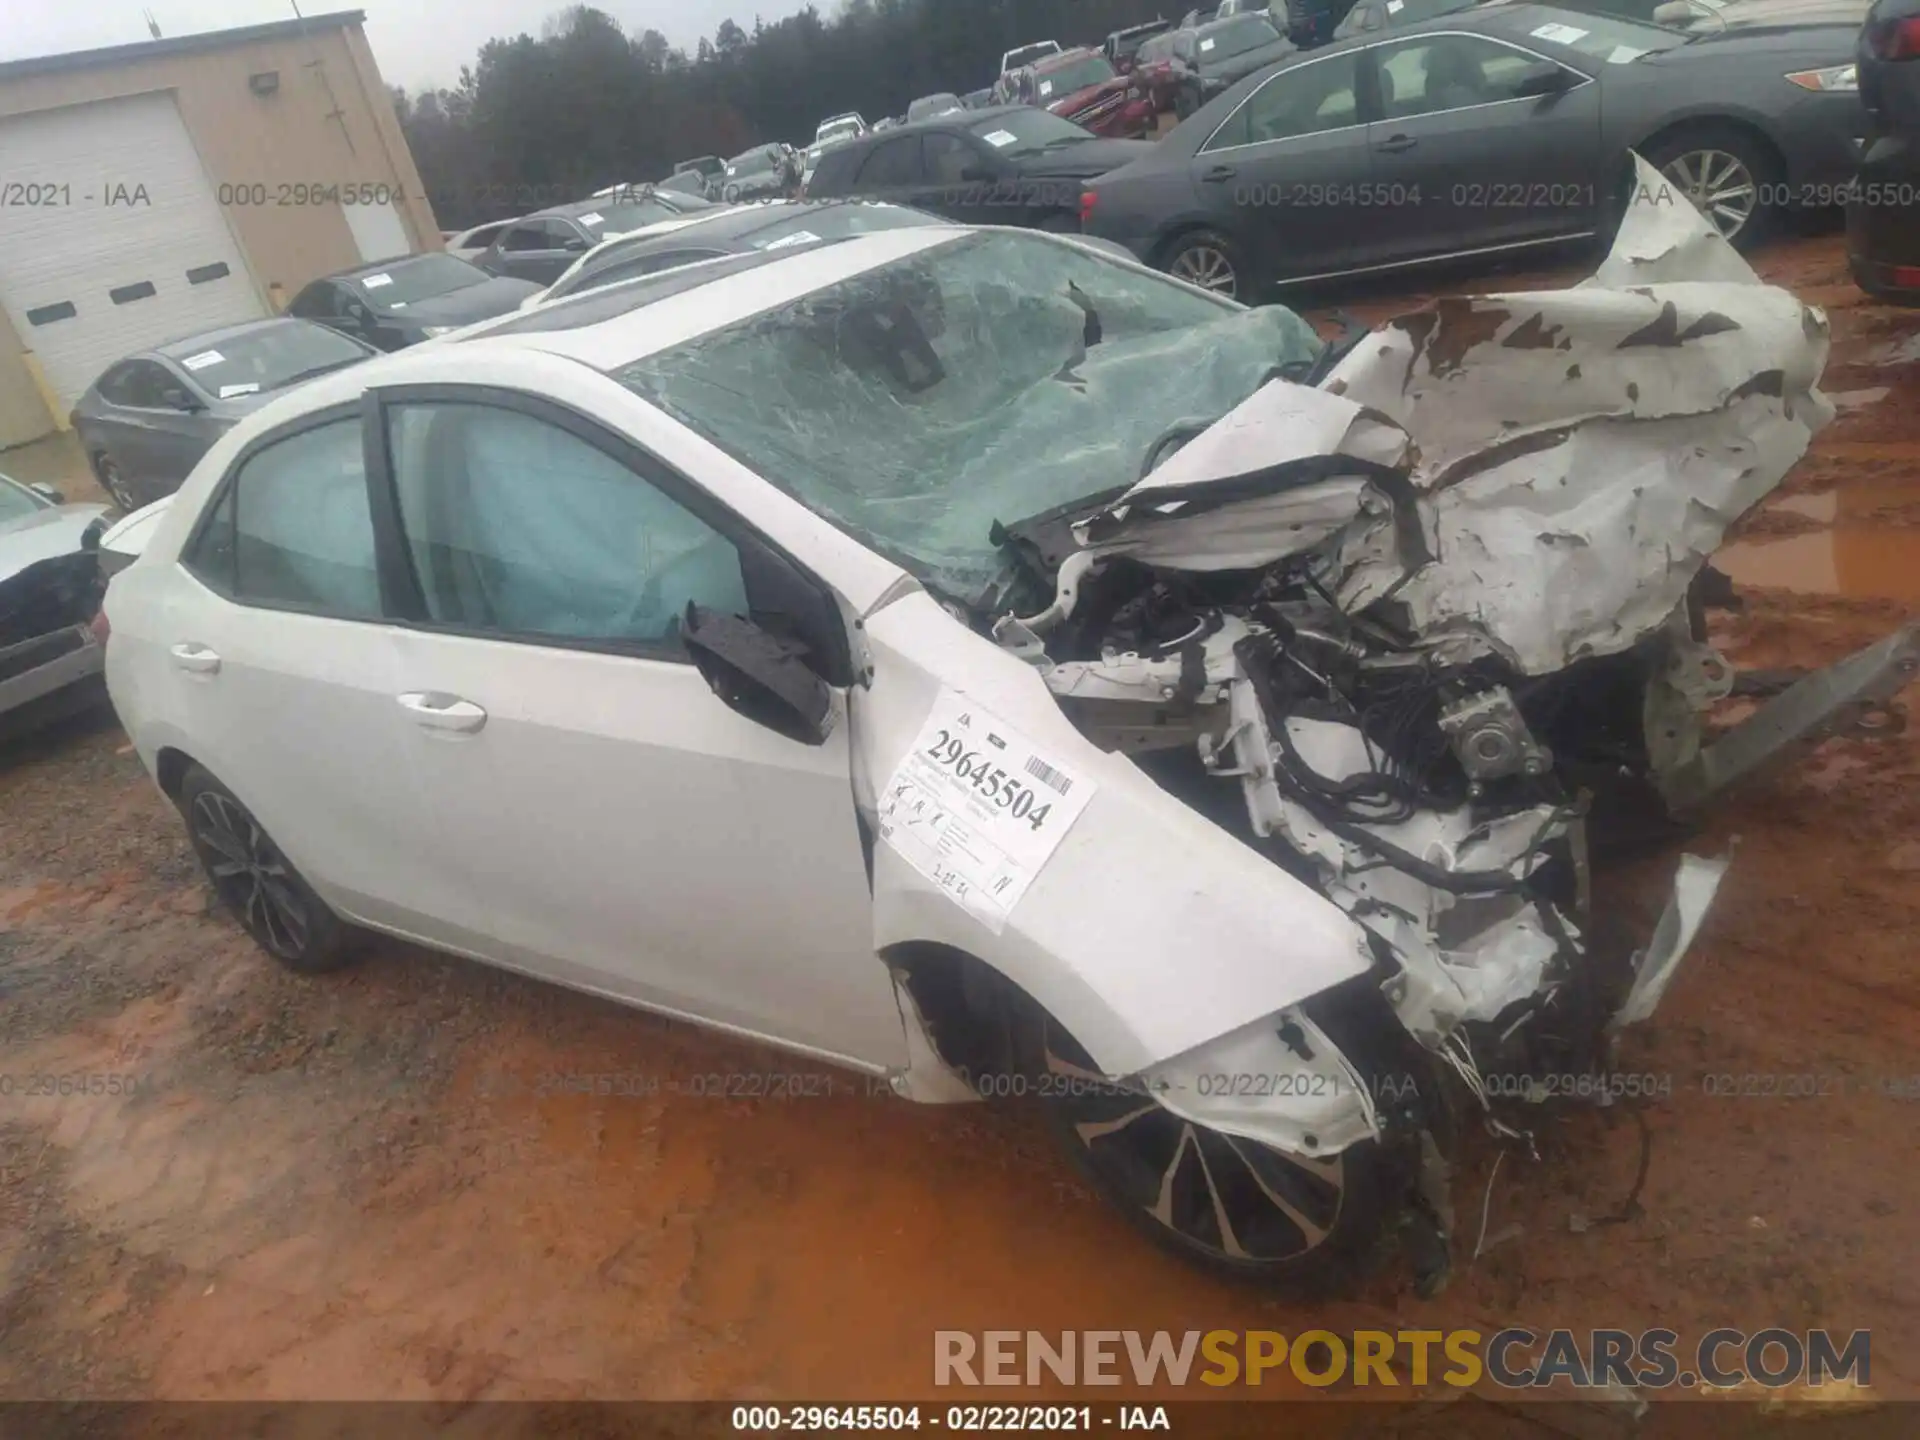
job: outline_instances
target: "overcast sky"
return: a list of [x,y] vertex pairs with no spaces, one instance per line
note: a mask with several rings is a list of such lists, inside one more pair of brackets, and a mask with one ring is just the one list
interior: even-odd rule
[[[300,0],[307,15],[361,8],[367,15],[366,30],[384,79],[412,90],[453,83],[487,38],[539,32],[544,18],[565,6],[558,0]],[[0,0],[0,59],[10,60],[149,39],[143,10],[150,10],[166,37],[293,18],[289,0],[71,0]],[[599,0],[597,7],[614,16],[631,35],[655,28],[689,52],[727,17],[750,31],[756,14],[770,22],[802,8],[807,0]],[[821,3],[823,15],[835,7]]]

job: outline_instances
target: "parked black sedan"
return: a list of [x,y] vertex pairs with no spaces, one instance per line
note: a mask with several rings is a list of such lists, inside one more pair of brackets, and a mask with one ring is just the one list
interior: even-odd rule
[[474,265],[443,253],[430,253],[370,264],[314,281],[300,291],[288,308],[289,313],[352,336],[382,351],[392,351],[515,309],[522,298],[540,288],[528,281],[493,276]]
[[1491,1],[1472,10],[1309,52],[1245,80],[1175,130],[1146,157],[1089,185],[1085,229],[1125,244],[1145,261],[1214,290],[1246,298],[1271,285],[1564,242],[1607,232],[1631,177],[1629,154],[1635,150],[1673,180],[1672,203],[1694,201],[1735,244],[1749,243],[1784,207],[1838,204],[1858,162],[1864,119],[1854,87],[1853,33],[1837,26],[1745,31],[1705,36],[1544,5]]
[[1059,231],[1078,231],[1083,182],[1152,153],[1155,147],[1148,141],[1101,138],[1046,110],[1022,106],[999,106],[987,110],[956,113],[850,141],[823,154],[804,192],[807,199],[869,198],[917,207],[962,223],[1016,225]]
[[1877,298],[1905,304],[1920,304],[1920,0],[1879,0],[1870,11],[1858,41],[1858,73],[1862,100],[1871,120],[1873,134],[1847,207],[1848,252],[1853,277],[1863,290]]
[[129,512],[176,490],[207,450],[247,414],[294,385],[372,357],[377,352],[364,342],[310,321],[283,316],[199,332],[127,356],[105,369],[77,402],[69,421],[98,480],[118,505]]
[[1296,52],[1296,46],[1276,28],[1265,12],[1251,11],[1206,23],[1180,33],[1175,39],[1174,58],[1179,71],[1173,107],[1178,118],[1187,118],[1238,81]]

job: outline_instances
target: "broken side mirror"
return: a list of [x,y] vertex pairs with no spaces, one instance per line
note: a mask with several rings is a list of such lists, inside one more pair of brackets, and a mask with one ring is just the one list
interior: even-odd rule
[[802,641],[773,634],[753,621],[716,612],[690,602],[681,625],[681,636],[698,670],[721,701],[745,717],[791,739],[813,746],[822,745],[833,730],[834,718],[831,687],[807,662],[808,647]]

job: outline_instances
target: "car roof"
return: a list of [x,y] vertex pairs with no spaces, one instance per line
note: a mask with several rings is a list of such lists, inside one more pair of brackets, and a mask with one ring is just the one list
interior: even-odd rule
[[425,251],[414,254],[393,256],[334,272],[308,283],[319,283],[323,281],[356,281],[362,276],[386,272],[403,263],[438,257],[458,264],[467,265],[471,263],[455,256],[443,252]]
[[311,323],[297,317],[280,315],[185,333],[124,357],[128,359],[146,356],[157,356],[172,360],[183,358],[220,342],[229,341],[251,333],[293,325],[305,326]]

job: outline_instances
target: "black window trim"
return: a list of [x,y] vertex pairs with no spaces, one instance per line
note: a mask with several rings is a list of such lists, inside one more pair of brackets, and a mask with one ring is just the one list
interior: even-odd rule
[[368,388],[359,401],[375,544],[386,623],[406,629],[554,650],[585,652],[692,665],[691,654],[674,642],[567,637],[533,632],[506,631],[434,621],[429,615],[401,518],[389,447],[388,409],[417,404],[471,404],[512,411],[556,427],[597,450],[694,516],[741,552],[755,547],[789,566],[842,617],[833,654],[818,657],[826,682],[843,688],[853,682],[852,654],[845,613],[829,584],[752,523],[658,455],[611,428],[605,422],[551,397],[475,382],[439,381]]
[[[344,615],[330,608],[287,601],[237,595],[231,575],[223,585],[188,563],[247,464],[261,452],[281,442],[342,421],[360,419],[361,402],[355,398],[295,417],[254,438],[236,455],[208,495],[174,562],[181,572],[224,601],[244,608],[302,615],[356,625],[385,626],[394,623],[385,616]],[[237,557],[237,527],[239,508],[236,495],[232,513],[234,553]],[[375,524],[376,573],[379,569],[378,528]],[[383,576],[381,586],[383,612],[388,608]],[[363,469],[366,433],[362,424]]]

